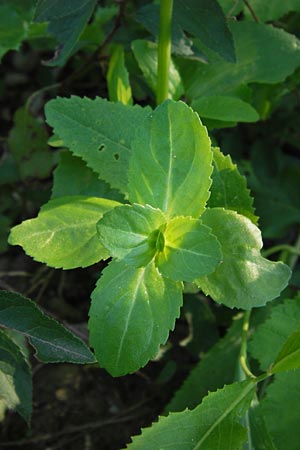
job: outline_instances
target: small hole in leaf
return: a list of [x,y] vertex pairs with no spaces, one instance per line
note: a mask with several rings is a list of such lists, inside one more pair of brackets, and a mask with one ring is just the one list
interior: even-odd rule
[[115,160],[119,160],[119,155],[120,154],[116,153],[114,155]]
[[99,152],[100,150],[100,152],[104,150],[105,146],[104,144],[101,144],[98,149]]

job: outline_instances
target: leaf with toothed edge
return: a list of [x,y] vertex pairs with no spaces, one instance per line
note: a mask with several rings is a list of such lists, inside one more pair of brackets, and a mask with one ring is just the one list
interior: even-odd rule
[[131,151],[131,143],[136,129],[140,127],[145,118],[150,114],[152,108],[148,107],[143,108],[137,105],[133,106],[110,102],[98,97],[93,100],[88,98],[82,98],[74,96],[70,98],[57,98],[48,102],[45,108],[47,123],[54,128],[54,132],[62,139],[64,144],[74,155],[82,158],[92,170],[98,174],[100,178],[109,183],[111,187],[126,193],[128,181],[127,177],[128,163]]
[[216,302],[224,304],[231,308],[249,309],[263,305],[279,296],[281,291],[286,287],[291,274],[290,268],[281,262],[270,261],[261,256],[260,251],[262,244],[261,234],[259,229],[247,218],[232,211],[221,208],[214,208],[206,210],[201,218],[204,224],[210,227],[220,243],[223,255],[222,262],[212,274],[197,279],[196,283],[206,294],[211,296]]
[[104,271],[92,295],[92,302],[89,314],[90,343],[94,350],[100,366],[106,369],[112,376],[119,376],[134,372],[145,365],[150,359],[155,357],[161,345],[166,342],[170,330],[174,329],[175,321],[179,316],[182,303],[182,284],[162,277],[152,262],[147,267],[138,269],[125,265],[123,261],[112,261]]
[[209,189],[211,184],[212,162],[211,144],[206,129],[202,124],[197,114],[183,102],[176,102],[166,99],[145,121],[143,126],[137,127],[137,131],[132,144],[132,154],[129,167],[129,181],[128,188],[130,201],[142,204],[148,204],[156,208],[160,208],[169,218],[180,215],[186,215],[198,218],[204,210],[209,196]]
[[51,200],[41,208],[37,218],[27,220],[16,226],[12,229],[9,239],[9,243],[13,245],[20,245],[28,255],[33,257],[36,261],[43,262],[51,267],[68,269],[72,269],[78,267],[86,267],[109,257],[109,254],[100,241],[97,235],[96,224],[105,212],[121,204],[112,200],[91,197],[79,196],[71,197],[62,197]]

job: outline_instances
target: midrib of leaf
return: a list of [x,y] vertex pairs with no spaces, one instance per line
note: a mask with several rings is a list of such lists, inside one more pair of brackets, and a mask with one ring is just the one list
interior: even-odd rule
[[137,293],[140,287],[142,281],[144,277],[145,269],[146,268],[142,268],[137,280],[135,289],[133,293],[131,306],[129,310],[124,328],[123,333],[121,337],[116,360],[116,365],[120,364],[119,363],[120,358],[123,345],[124,341],[128,328],[132,312],[136,301]]
[[170,245],[166,245],[166,248],[169,248],[177,252],[179,250],[183,253],[192,254],[198,256],[203,256],[207,258],[208,257],[213,258],[213,256],[211,255],[204,254],[197,252],[194,251],[190,249],[179,247],[175,247]]
[[[290,360],[292,359],[293,360],[295,356],[300,356],[300,349],[297,349],[282,359],[277,363],[274,364],[273,369],[275,370],[279,368],[277,367],[280,367]],[[272,369],[271,367],[271,371],[272,373]]]
[[166,195],[163,206],[163,212],[167,212],[169,204],[170,196],[170,190],[172,176],[173,160],[173,151],[172,130],[172,123],[171,123],[169,111],[168,112],[169,133],[170,140],[169,138],[170,150],[169,163],[167,177],[167,182]]
[[194,446],[192,450],[197,450],[201,448],[201,446],[209,436],[214,430],[235,408],[246,396],[252,389],[253,388],[253,384],[251,383],[245,387],[245,389],[237,399],[231,404],[229,408],[227,408],[219,418],[219,419],[214,422],[214,423],[207,431],[202,437],[198,443]]
[[[80,224],[76,224],[70,225],[67,224],[63,227],[55,228],[51,233],[51,237],[50,235],[51,239],[55,234],[66,230],[80,228],[85,227],[95,223],[95,222],[94,218],[92,221],[92,219],[88,222],[80,222]],[[32,233],[31,236],[34,237],[45,234],[49,233],[49,230],[44,230],[46,231],[41,231]]]

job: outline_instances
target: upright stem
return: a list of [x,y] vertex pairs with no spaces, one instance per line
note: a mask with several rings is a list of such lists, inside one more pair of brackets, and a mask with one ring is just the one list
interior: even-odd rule
[[160,16],[159,25],[158,48],[158,62],[157,85],[157,104],[159,104],[168,98],[169,74],[170,63],[171,57],[171,40],[172,18],[173,0],[160,0]]

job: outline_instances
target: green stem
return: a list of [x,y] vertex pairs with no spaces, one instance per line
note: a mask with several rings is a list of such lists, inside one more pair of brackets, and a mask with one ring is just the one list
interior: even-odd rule
[[247,341],[251,311],[251,310],[244,312],[243,328],[242,331],[242,340],[240,354],[240,363],[241,367],[245,374],[248,378],[256,379],[256,377],[251,371],[248,366],[247,361]]
[[160,0],[160,16],[159,25],[158,48],[158,60],[157,83],[157,104],[159,104],[168,98],[169,74],[170,63],[171,57],[171,40],[172,18],[173,0]]
[[300,254],[300,231],[299,233],[296,242],[293,248],[294,248],[293,255],[291,255],[291,256],[288,263],[292,271],[294,269],[298,261]]
[[271,255],[280,251],[286,251],[288,252],[299,256],[300,254],[300,247],[299,249],[300,244],[300,240],[299,239],[298,245],[293,246],[285,244],[282,244],[274,246],[268,249],[263,251],[263,256],[266,257],[270,256]]

